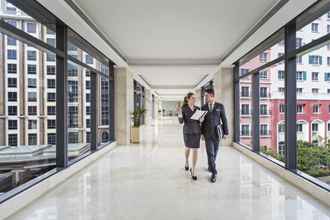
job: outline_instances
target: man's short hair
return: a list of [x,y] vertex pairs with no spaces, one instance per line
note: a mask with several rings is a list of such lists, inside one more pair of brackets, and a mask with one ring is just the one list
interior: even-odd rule
[[205,91],[206,93],[211,95],[214,96],[215,94],[215,93],[214,89],[210,88],[211,89],[208,89]]

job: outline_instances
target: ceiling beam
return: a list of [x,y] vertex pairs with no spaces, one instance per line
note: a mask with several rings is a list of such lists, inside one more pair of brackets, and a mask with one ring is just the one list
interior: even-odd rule
[[162,59],[154,58],[156,59],[142,58],[128,58],[128,64],[130,65],[134,65],[153,66],[194,66],[213,65],[219,65],[220,61],[219,58],[214,57],[216,58],[195,59],[185,58],[187,59]]

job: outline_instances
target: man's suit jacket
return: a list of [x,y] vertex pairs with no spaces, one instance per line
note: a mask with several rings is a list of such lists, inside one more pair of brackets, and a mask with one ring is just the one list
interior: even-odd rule
[[218,137],[217,126],[221,124],[222,132],[222,134],[227,135],[228,135],[228,128],[227,119],[225,114],[225,110],[223,105],[219,103],[215,102],[213,107],[213,111],[211,113],[209,110],[209,104],[207,104],[203,105],[201,110],[208,111],[202,123],[202,133],[205,138],[214,138],[218,139],[223,137]]

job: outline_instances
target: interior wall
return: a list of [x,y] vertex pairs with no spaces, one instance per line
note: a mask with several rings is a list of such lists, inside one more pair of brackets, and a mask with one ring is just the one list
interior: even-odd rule
[[214,87],[215,91],[216,101],[221,103],[224,105],[228,123],[229,131],[229,135],[227,139],[222,140],[221,144],[227,146],[231,146],[233,142],[234,122],[234,97],[233,76],[233,68],[221,68],[214,76]]
[[178,103],[177,101],[162,101],[162,106],[163,116],[175,116],[176,112],[176,107]]
[[119,68],[115,68],[115,85],[116,83],[115,90],[115,128],[116,140],[118,144],[129,144],[130,142],[131,114],[134,109],[134,103],[133,99],[134,95],[133,74],[124,67]]

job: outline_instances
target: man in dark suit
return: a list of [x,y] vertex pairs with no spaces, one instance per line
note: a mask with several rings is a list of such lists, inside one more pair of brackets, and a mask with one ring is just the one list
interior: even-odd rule
[[201,110],[208,111],[202,123],[202,133],[204,137],[205,141],[208,160],[208,170],[212,173],[210,180],[212,183],[216,182],[217,173],[216,164],[216,159],[219,147],[219,142],[221,138],[226,138],[228,134],[228,128],[227,121],[225,113],[225,110],[223,105],[215,101],[215,94],[213,89],[207,89],[206,92],[207,104],[203,105]]

